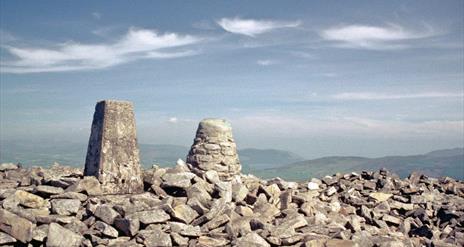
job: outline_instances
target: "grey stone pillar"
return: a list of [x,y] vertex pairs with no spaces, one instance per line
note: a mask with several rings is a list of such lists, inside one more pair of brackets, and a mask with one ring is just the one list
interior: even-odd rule
[[136,135],[136,128],[132,103],[123,101],[107,100],[97,102],[93,119],[91,133],[89,141],[84,173],[85,176],[96,176],[102,185],[103,194],[117,194],[136,193],[143,192],[143,181]]
[[240,174],[241,167],[236,149],[236,145],[233,138],[231,125],[226,120],[220,119],[203,119],[200,123],[192,146],[187,157],[187,163],[191,164],[198,172],[205,172],[209,170],[214,170],[218,172],[220,179],[226,181],[231,179],[235,175]]

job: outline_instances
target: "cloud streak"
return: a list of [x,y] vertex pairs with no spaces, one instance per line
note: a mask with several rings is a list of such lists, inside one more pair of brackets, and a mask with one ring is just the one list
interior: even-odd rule
[[235,128],[247,133],[241,133],[272,137],[308,138],[314,136],[341,136],[350,137],[368,136],[374,138],[428,138],[445,137],[462,136],[464,133],[464,121],[460,120],[431,120],[418,122],[414,122],[397,120],[380,120],[372,118],[345,116],[318,118],[309,118],[302,116],[290,115],[283,113],[277,114],[255,114],[252,116],[245,116],[231,119]]
[[124,36],[112,43],[85,44],[74,42],[68,42],[60,44],[47,48],[25,47],[18,47],[10,45],[2,45],[2,48],[6,50],[14,59],[7,60],[3,59],[1,66],[1,73],[23,73],[46,72],[70,71],[79,70],[102,69],[130,62],[141,59],[163,59],[183,57],[197,54],[197,52],[192,50],[179,50],[179,48],[198,43],[202,40],[197,37],[189,35],[181,35],[174,33],[167,33],[161,34],[153,30],[143,29],[131,28]]
[[226,31],[235,34],[239,34],[251,37],[254,37],[260,34],[272,31],[276,29],[287,28],[293,28],[297,27],[301,25],[301,21],[291,21],[293,22],[285,21],[263,20],[247,19],[243,19],[237,17],[233,18],[223,18],[216,23]]
[[425,30],[420,30],[422,31],[408,29],[396,24],[391,24],[384,26],[356,25],[347,25],[332,27],[326,29],[320,32],[320,36],[326,40],[336,42],[337,47],[348,48],[355,48],[379,50],[390,49],[400,49],[405,48],[408,46],[403,42],[431,37],[438,34],[429,27]]
[[269,66],[277,64],[277,61],[275,60],[265,59],[261,59],[263,60],[257,60],[257,62],[256,63],[261,66]]
[[332,95],[330,98],[338,100],[351,100],[356,101],[361,100],[392,100],[413,99],[417,99],[438,98],[464,98],[464,93],[435,92],[418,93],[404,94],[390,94],[386,93],[366,92],[345,92]]

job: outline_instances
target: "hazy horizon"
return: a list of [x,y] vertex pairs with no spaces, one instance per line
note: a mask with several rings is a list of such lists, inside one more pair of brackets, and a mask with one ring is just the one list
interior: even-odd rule
[[6,139],[29,143],[74,141],[80,143],[88,142],[95,103],[103,99],[129,100],[134,103],[139,143],[182,145],[189,147],[192,143],[198,123],[203,118],[215,117],[224,118],[231,122],[238,148],[270,148],[290,151],[307,158],[341,155],[372,157],[421,154],[434,150],[464,146],[464,51],[463,39],[464,21],[464,1],[392,1],[384,2],[354,1],[349,3],[324,1],[284,3],[279,1],[194,2],[174,1],[168,3],[111,1],[111,11],[106,1],[96,2],[89,1],[73,2],[44,1],[38,2],[0,1],[0,145],[5,145]]

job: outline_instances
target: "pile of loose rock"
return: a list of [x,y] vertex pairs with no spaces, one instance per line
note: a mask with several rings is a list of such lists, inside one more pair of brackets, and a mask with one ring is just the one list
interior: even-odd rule
[[84,170],[57,165],[47,168],[37,167],[26,169],[10,163],[0,164],[0,245],[61,247],[96,246],[273,246],[305,246],[309,247],[350,246],[464,246],[464,183],[450,178],[432,179],[415,173],[403,180],[387,171],[338,174],[303,183],[287,182],[278,178],[265,181],[251,175],[240,174],[241,168],[230,124],[220,119],[205,119],[200,124],[186,163],[180,159],[174,168],[141,169],[138,154],[133,106],[130,102],[107,100],[98,103],[96,107]]
[[39,167],[25,169],[13,164],[0,164],[0,245],[29,246],[460,246],[464,245],[464,183],[450,178],[434,179],[413,172],[407,179],[401,179],[385,170],[329,176],[303,183],[287,182],[277,178],[265,181],[250,175],[234,175],[230,181],[222,181],[214,169],[200,175],[192,172],[193,167],[180,161],[175,168],[154,168],[143,171],[144,193],[117,195],[104,195],[99,181],[94,176],[84,176],[81,169],[56,165],[46,169]]

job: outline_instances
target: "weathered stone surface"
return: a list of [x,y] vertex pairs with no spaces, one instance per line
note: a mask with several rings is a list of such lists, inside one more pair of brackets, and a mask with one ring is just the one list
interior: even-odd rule
[[143,242],[144,246],[151,247],[168,247],[173,246],[172,243],[170,235],[166,233],[159,229],[155,229],[153,230],[142,230],[138,235],[138,236]]
[[171,232],[170,235],[172,239],[174,247],[175,246],[187,246],[188,244],[189,238],[185,237],[182,237],[179,233],[173,232]]
[[98,221],[93,225],[94,229],[95,229],[102,233],[105,237],[106,236],[113,238],[117,238],[118,236],[118,232],[116,229],[109,225],[101,221]]
[[98,206],[95,212],[95,216],[102,220],[104,222],[111,225],[118,216],[119,218],[120,214],[115,210],[114,210],[112,206],[107,204],[102,205]]
[[271,245],[264,239],[261,236],[254,232],[251,232],[242,237],[237,240],[236,245],[236,246],[245,247],[270,247]]
[[12,244],[16,242],[16,239],[9,235],[5,233],[1,232],[0,233],[0,245]]
[[53,199],[52,201],[51,199],[52,211],[53,213],[61,215],[70,215],[75,214],[78,212],[80,205],[81,207],[81,203],[79,200],[75,199]]
[[1,172],[5,171],[18,169],[18,165],[11,163],[1,163],[0,166],[0,171],[3,171]]
[[32,234],[34,226],[31,222],[8,211],[0,208],[0,230],[1,230],[10,235],[16,239],[24,243],[30,242],[32,238]]
[[369,196],[370,197],[378,201],[378,202],[382,202],[386,201],[393,196],[392,194],[380,192],[372,192],[374,193],[370,193]]
[[177,222],[169,222],[168,224],[172,232],[174,232],[178,233],[183,236],[196,237],[200,236],[201,232],[201,228],[199,226],[195,226],[189,225],[183,223]]
[[60,247],[64,246],[75,247],[79,247],[82,241],[83,241],[83,237],[55,223],[51,223],[49,226],[46,245],[48,247]]
[[85,194],[76,192],[64,192],[64,193],[57,195],[53,195],[49,198],[56,199],[76,199],[82,202],[86,201],[88,197]]
[[132,103],[129,102],[106,100],[97,103],[93,121],[91,135],[89,141],[84,173],[87,176],[96,176],[102,185],[103,193],[110,194],[138,193],[143,191],[143,180],[139,157],[139,151],[137,145],[136,130]]
[[215,247],[224,246],[228,244],[230,242],[226,239],[222,238],[214,238],[206,236],[200,236],[198,239],[198,243],[200,246],[211,247]]
[[95,177],[91,176],[87,176],[68,187],[65,191],[68,192],[77,192],[75,193],[83,192],[87,193],[87,195],[91,196],[95,196],[103,194],[102,193],[101,185],[99,181]]
[[160,223],[168,221],[170,218],[169,214],[167,214],[164,210],[160,209],[154,209],[152,210],[136,212],[131,216],[138,218],[140,222],[147,225],[149,224]]
[[360,246],[356,243],[350,240],[331,239],[330,239],[325,243],[325,246],[328,247],[358,247]]
[[172,216],[177,219],[182,221],[183,222],[188,224],[192,222],[197,216],[198,218],[198,213],[193,209],[187,205],[181,204],[173,208],[173,214]]
[[64,190],[63,188],[46,185],[40,185],[36,187],[36,191],[39,193],[41,193],[47,195],[51,195],[60,194],[64,192]]
[[227,121],[220,119],[204,119],[199,124],[194,142],[187,157],[187,163],[191,164],[198,171],[203,173],[210,170],[215,170],[218,174],[220,179],[225,180],[231,180],[234,175],[238,175],[241,171],[241,167],[237,153],[235,143],[232,134],[232,129],[230,125]]
[[319,188],[319,184],[318,184],[314,182],[309,182],[307,186],[308,189],[311,190],[318,190]]
[[179,173],[166,173],[162,176],[163,182],[161,185],[163,187],[170,187],[187,188],[191,186],[191,179],[196,176],[195,175],[195,174],[188,172],[183,172]]
[[[383,169],[375,172],[337,174],[308,182],[293,183],[277,178],[265,181],[251,175],[234,175],[231,181],[223,181],[216,170],[197,172],[195,167],[179,162],[175,168],[154,168],[144,173],[146,193],[101,195],[100,182],[94,177],[84,177],[77,172],[62,166],[53,167],[51,172],[42,168],[19,168],[0,172],[0,181],[16,181],[5,187],[0,186],[0,243],[19,245],[46,246],[48,241],[52,244],[68,246],[80,241],[82,246],[293,246],[445,246],[463,246],[464,240],[462,221],[464,217],[464,183],[450,178],[436,179],[413,175],[408,179],[403,179]],[[71,244],[60,242],[61,235],[71,239]],[[217,146],[211,145],[209,149],[218,151]],[[318,184],[311,189],[309,183]]]
[[21,190],[17,190],[14,194],[15,199],[17,199],[20,205],[31,208],[40,208],[46,205],[46,201],[41,197],[25,191]]
[[135,236],[137,233],[140,227],[140,222],[138,218],[129,216],[124,217],[126,218],[116,218],[114,221],[114,225],[117,229],[121,231],[127,236]]

